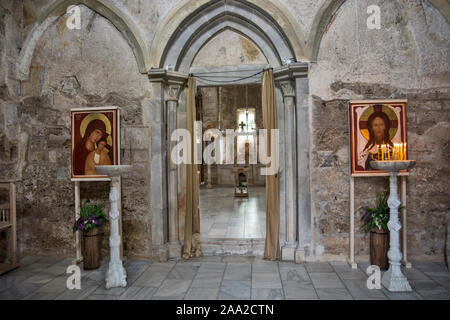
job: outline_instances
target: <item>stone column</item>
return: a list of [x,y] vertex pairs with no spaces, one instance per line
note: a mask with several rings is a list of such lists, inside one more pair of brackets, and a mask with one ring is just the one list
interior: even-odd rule
[[164,92],[166,104],[167,124],[167,157],[168,179],[168,213],[169,235],[169,258],[181,256],[181,245],[179,241],[178,218],[178,167],[171,159],[171,152],[177,143],[171,140],[172,132],[177,129],[177,110],[179,94],[181,90],[181,86],[177,84],[171,84],[166,84]]
[[294,261],[295,255],[295,250],[297,246],[297,228],[296,215],[297,211],[296,182],[296,145],[295,112],[295,86],[292,80],[280,81],[279,85],[283,94],[285,116],[284,117],[285,155],[285,200],[286,222],[286,243],[281,249],[281,260]]
[[285,244],[282,248],[282,260],[294,261],[298,263],[304,261],[305,255],[310,242],[310,224],[311,218],[309,181],[310,177],[309,168],[309,136],[309,120],[308,99],[309,95],[308,84],[308,63],[293,62],[274,71],[275,80],[283,94],[285,116],[284,123],[285,147],[285,203],[286,231]]
[[[168,243],[164,243],[160,246],[159,251],[160,260],[165,260],[168,258],[181,258],[181,245],[179,237],[178,210],[178,169],[177,165],[173,163],[170,157],[172,149],[178,143],[170,141],[172,133],[177,127],[177,113],[178,101],[181,91],[186,83],[187,75],[181,73],[170,71],[163,69],[151,69],[148,74],[151,82],[157,82],[161,83],[163,97],[162,101],[165,108],[165,120],[166,126],[165,139],[161,143],[166,144],[165,165],[164,169],[167,173],[167,186],[161,185],[160,188],[166,187],[167,201],[167,212],[164,213],[168,222],[168,228],[163,231],[169,234],[163,239],[168,239]],[[155,189],[159,186],[152,185]]]
[[311,230],[311,202],[310,179],[310,116],[309,93],[309,84],[307,76],[296,78],[297,112],[297,180],[298,192],[297,196],[298,204],[298,247],[296,251],[295,259],[296,263],[304,262],[310,254],[312,237]]

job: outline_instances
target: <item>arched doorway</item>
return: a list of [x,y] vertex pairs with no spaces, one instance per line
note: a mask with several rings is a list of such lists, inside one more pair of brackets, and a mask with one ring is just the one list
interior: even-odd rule
[[[266,63],[260,64],[255,68],[273,67],[276,84],[276,99],[280,137],[280,240],[283,260],[300,260],[304,257],[305,246],[309,244],[310,215],[309,182],[309,145],[309,132],[301,137],[302,142],[298,145],[296,126],[300,125],[304,128],[309,128],[307,96],[308,92],[307,80],[308,64],[295,62],[297,57],[291,43],[283,30],[267,12],[249,2],[232,0],[210,2],[196,9],[181,22],[169,39],[162,54],[158,68],[152,68],[149,72],[149,77],[156,92],[161,91],[160,108],[164,120],[157,129],[162,141],[160,151],[161,157],[155,165],[161,169],[161,174],[152,177],[151,185],[156,188],[164,186],[160,199],[166,203],[153,216],[152,239],[156,250],[168,250],[171,257],[179,257],[181,251],[179,209],[183,201],[182,170],[170,162],[167,156],[174,145],[168,138],[172,131],[185,125],[183,112],[184,100],[183,88],[188,74],[202,71],[206,73],[214,72],[219,75],[215,80],[216,85],[223,85],[227,83],[224,72],[232,70],[236,79],[249,77],[248,65],[227,65],[226,61],[220,66],[195,66],[194,61],[203,47],[213,39],[227,30],[242,36],[249,40],[263,55]],[[302,158],[304,170],[298,174],[298,149],[300,145]],[[257,84],[261,81],[250,77],[242,80],[239,84]],[[305,229],[301,236],[306,238],[299,244],[298,226],[300,222]],[[303,216],[298,219],[298,210],[301,206]],[[297,206],[299,191],[302,204]],[[303,110],[298,114],[299,102]],[[302,183],[302,190],[298,190],[298,183]],[[167,141],[167,146],[162,145]]]

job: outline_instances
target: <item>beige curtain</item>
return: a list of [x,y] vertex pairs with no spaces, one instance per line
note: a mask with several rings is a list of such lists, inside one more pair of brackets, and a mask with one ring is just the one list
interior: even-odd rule
[[195,92],[195,80],[191,75],[188,79],[188,85],[185,91],[187,115],[187,128],[191,137],[191,158],[190,164],[186,164],[187,185],[185,222],[184,239],[183,258],[188,259],[191,257],[200,257],[202,254],[200,247],[200,226],[199,203],[199,186],[198,165],[194,163],[194,145],[195,141],[194,130],[194,122],[196,119]]
[[[266,175],[266,237],[265,244],[264,259],[273,260],[278,260],[280,257],[279,230],[280,219],[279,202],[279,184],[278,169],[276,175]],[[264,127],[268,132],[266,149],[269,156],[272,152],[270,129],[277,129],[277,116],[275,98],[275,91],[273,73],[271,69],[263,71],[262,82],[262,101],[263,121]]]

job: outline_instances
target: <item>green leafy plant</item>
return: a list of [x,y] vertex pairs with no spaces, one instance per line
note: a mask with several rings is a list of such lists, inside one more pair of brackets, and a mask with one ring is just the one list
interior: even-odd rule
[[80,218],[75,221],[73,228],[73,232],[80,231],[88,232],[89,230],[100,227],[104,223],[108,220],[103,212],[104,207],[104,203],[98,204],[89,204],[87,200],[81,205],[80,212]]
[[367,234],[372,228],[384,230],[388,230],[387,224],[389,220],[390,209],[387,202],[389,195],[388,193],[377,194],[376,206],[377,207],[373,208],[366,207],[364,213],[361,218],[362,223],[363,222],[362,226]]

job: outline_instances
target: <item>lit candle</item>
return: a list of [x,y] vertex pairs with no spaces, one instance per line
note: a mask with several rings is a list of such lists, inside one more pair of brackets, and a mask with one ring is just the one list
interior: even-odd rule
[[407,160],[407,144],[405,141],[404,150],[404,160]]
[[377,160],[381,160],[381,145],[377,145],[378,149],[377,156]]
[[384,160],[384,145],[381,145],[381,156],[382,154],[381,160]]
[[403,153],[402,151],[403,147],[403,143],[400,143],[399,146],[400,155],[399,156],[399,160],[403,160]]
[[390,160],[390,146],[391,145],[387,144],[387,150],[388,160]]

